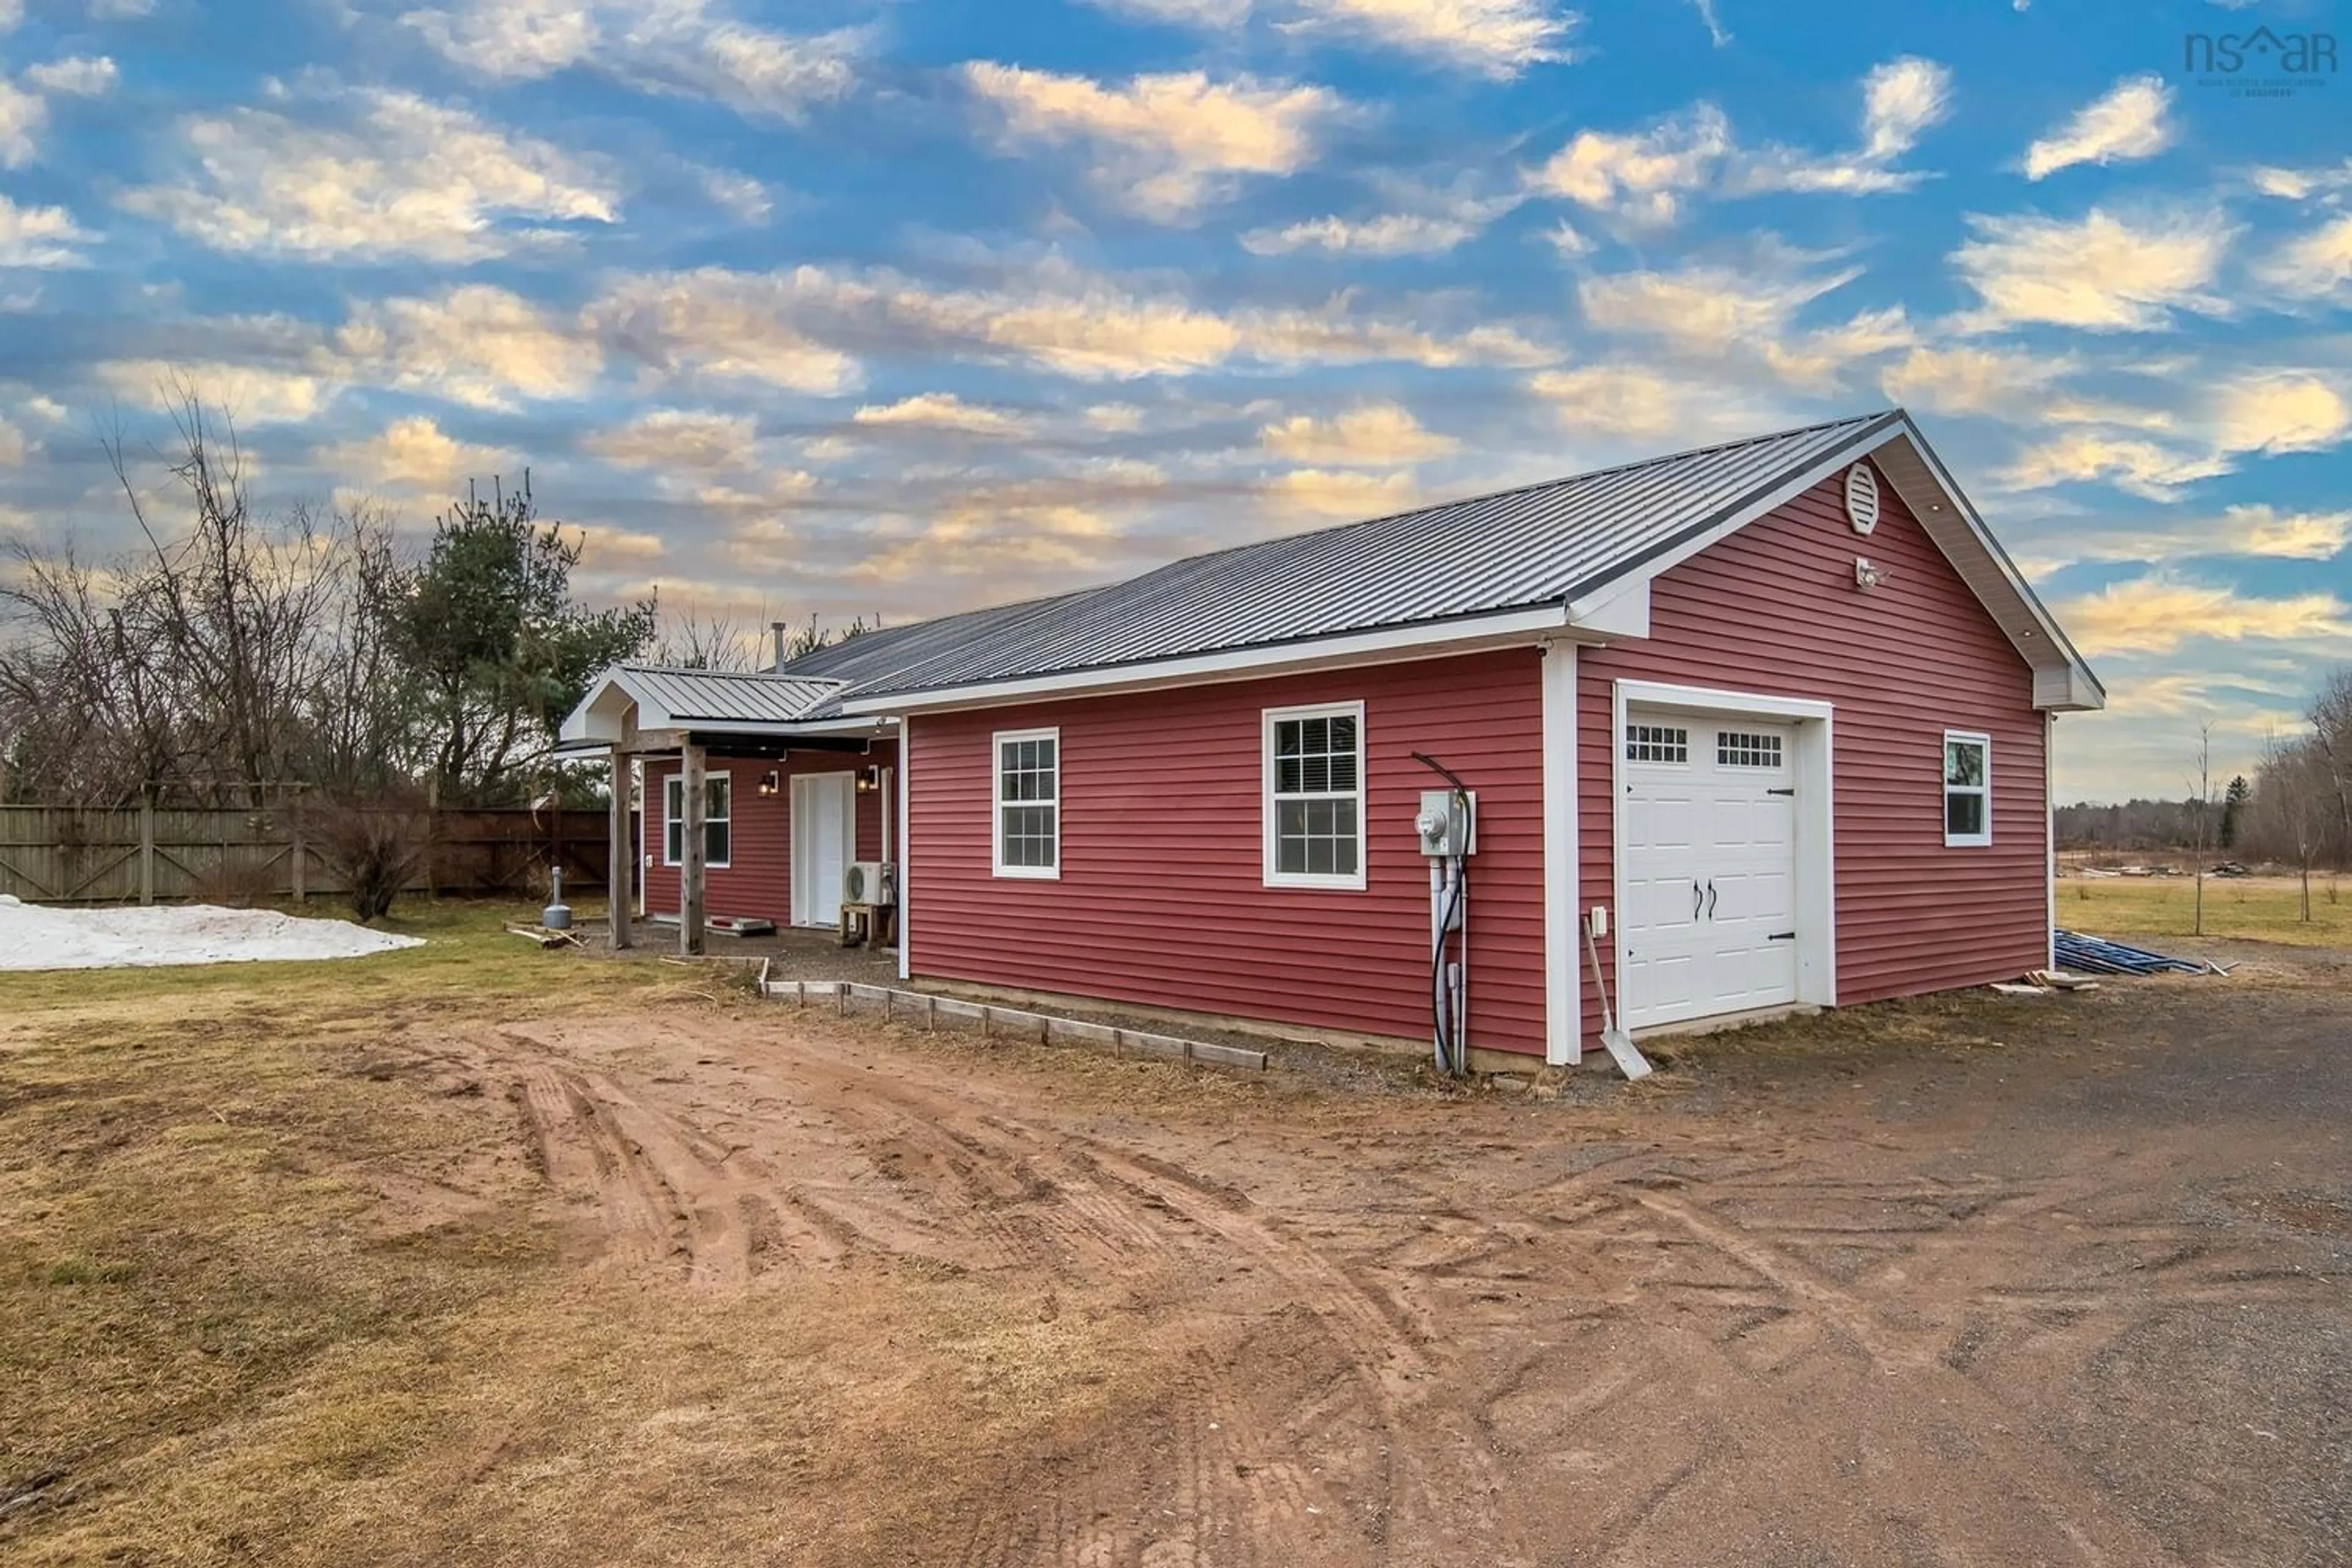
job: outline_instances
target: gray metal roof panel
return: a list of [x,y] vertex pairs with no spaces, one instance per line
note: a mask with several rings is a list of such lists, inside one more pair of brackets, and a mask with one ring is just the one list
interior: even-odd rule
[[[1844,419],[1190,557],[1108,587],[899,628],[906,640],[817,667],[821,655],[784,667],[794,673],[818,668],[851,681],[856,698],[974,685],[1484,615],[1569,600],[1610,582],[1738,510],[1792,474],[1868,439],[1901,416],[1891,411]],[[825,653],[845,653],[868,639],[861,637]]]
[[758,672],[729,672],[628,664],[620,668],[624,681],[642,703],[649,700],[667,712],[675,726],[703,722],[790,723],[805,718],[815,706],[839,693],[844,684],[838,680]]

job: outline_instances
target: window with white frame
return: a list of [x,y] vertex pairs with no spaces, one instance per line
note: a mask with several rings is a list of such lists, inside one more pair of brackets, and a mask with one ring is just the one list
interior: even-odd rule
[[1265,712],[1265,880],[1268,885],[1357,889],[1364,888],[1363,706],[1360,702],[1326,707],[1269,710]]
[[1059,876],[1059,752],[1058,729],[998,732],[993,739],[995,768],[993,869],[997,876],[1052,879]]
[[1782,736],[1769,732],[1749,732],[1725,730],[1717,731],[1717,766],[1778,769],[1782,765],[1783,752]]
[[[731,864],[731,781],[730,773],[722,772],[705,774],[705,868],[722,870]],[[664,779],[664,866],[677,866],[683,862],[685,803],[684,780],[681,773],[671,773]]]
[[1991,844],[1990,760],[1990,737],[1980,733],[1946,731],[1943,745],[1943,785],[1945,840],[1948,847],[1984,847]]
[[1688,731],[1685,727],[1629,722],[1625,727],[1625,759],[1633,762],[1681,764],[1688,762]]

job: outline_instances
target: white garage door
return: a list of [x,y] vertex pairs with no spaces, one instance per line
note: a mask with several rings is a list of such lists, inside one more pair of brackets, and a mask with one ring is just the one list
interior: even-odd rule
[[1631,708],[1620,743],[1620,1005],[1630,1028],[1790,1005],[1797,999],[1797,922],[1795,888],[1794,738],[1790,727],[1731,716],[1717,719]]

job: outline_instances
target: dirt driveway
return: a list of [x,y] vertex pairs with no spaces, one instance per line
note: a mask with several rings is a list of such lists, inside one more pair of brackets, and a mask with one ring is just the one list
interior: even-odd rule
[[[1026,1375],[1092,1391],[1006,1447],[887,1476],[889,1528],[797,1559],[989,1564],[2326,1563],[2352,1556],[2352,989],[2326,955],[2222,982],[2158,981],[2063,1001],[1924,1005],[1690,1048],[1661,1091],[1580,1089],[1564,1100],[1325,1090],[1122,1100],[1114,1085],[1072,1082],[1066,1054],[939,1041],[775,1009],[736,1016],[635,1016],[509,1025],[412,1045],[425,1070],[515,1088],[531,1145],[589,1268],[677,1299],[777,1302],[909,1268],[959,1280],[1036,1330]],[[879,1421],[920,1420],[922,1382],[875,1392]]]

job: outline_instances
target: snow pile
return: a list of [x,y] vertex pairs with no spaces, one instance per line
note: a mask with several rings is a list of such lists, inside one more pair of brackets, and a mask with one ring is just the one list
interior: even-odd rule
[[0,971],[62,970],[349,958],[422,944],[421,939],[379,932],[341,921],[296,918],[271,910],[196,906],[116,907],[73,909],[32,906],[0,895]]

